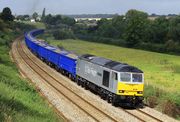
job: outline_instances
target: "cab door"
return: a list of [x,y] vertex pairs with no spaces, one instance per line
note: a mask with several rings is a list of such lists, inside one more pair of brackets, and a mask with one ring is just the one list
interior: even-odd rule
[[112,70],[111,77],[111,82],[110,87],[113,88],[116,83],[117,85],[118,79],[118,73],[113,71]]

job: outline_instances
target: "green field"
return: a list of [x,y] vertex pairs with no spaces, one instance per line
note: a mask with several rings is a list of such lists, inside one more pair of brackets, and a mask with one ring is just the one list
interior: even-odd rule
[[175,104],[179,106],[180,104],[180,91],[179,93],[180,87],[180,56],[176,56],[172,55],[158,53],[140,50],[125,48],[109,45],[84,41],[78,40],[63,40],[59,41],[51,39],[48,39],[48,41],[51,45],[62,46],[66,49],[69,50],[73,51],[78,54],[84,54],[88,53],[103,57],[104,57],[117,61],[123,62],[135,66],[144,71],[145,77],[145,97],[153,96],[157,96],[160,103],[165,100],[169,100],[174,102]]
[[23,21],[23,23],[30,25],[37,27],[35,28],[45,29],[45,24],[41,22],[33,22],[27,21]]
[[39,95],[36,91],[34,86],[30,85],[29,85],[28,81],[25,80],[21,78],[15,65],[11,61],[9,55],[9,50],[10,49],[5,46],[0,46],[0,122],[2,121],[9,122],[13,121],[14,122],[18,121],[19,122],[50,122],[50,121],[54,122],[58,121],[62,121],[54,112],[52,108],[49,107],[48,102],[45,102],[43,98],[39,96]]

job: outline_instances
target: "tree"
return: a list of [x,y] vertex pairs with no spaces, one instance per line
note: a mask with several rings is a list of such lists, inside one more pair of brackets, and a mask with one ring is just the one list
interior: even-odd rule
[[73,31],[69,29],[58,29],[60,30],[55,30],[53,33],[54,38],[58,40],[65,39],[74,39],[75,37]]
[[5,21],[13,21],[14,19],[14,17],[11,12],[10,8],[6,7],[7,8],[4,8],[1,14],[0,18]]
[[112,20],[112,26],[117,30],[117,34],[116,37],[122,39],[125,29],[126,25],[125,21],[125,17],[123,16],[115,16]]
[[38,17],[38,13],[36,12],[34,12],[32,16],[33,20],[34,18],[35,20],[36,21]]
[[170,20],[169,30],[168,35],[169,39],[171,39],[175,41],[180,43],[180,38],[179,40],[180,34],[180,16],[176,16],[178,17],[172,17]]
[[1,18],[0,21],[0,31],[3,31],[4,27],[5,29],[5,24]]
[[107,20],[107,21],[102,20],[100,23],[100,25],[98,25],[98,27],[97,34],[102,37],[115,38],[118,34],[118,30],[116,30],[116,28],[112,26],[112,21],[111,20]]
[[62,19],[62,23],[65,24],[70,25],[68,26],[73,26],[75,24],[75,20],[74,19],[69,17],[63,16]]
[[162,17],[159,17],[153,21],[151,21],[149,22],[146,30],[148,31],[146,31],[146,35],[145,37],[148,42],[155,43],[163,44],[167,41],[167,37],[169,25],[169,20],[165,18],[167,17],[164,16],[160,16]]
[[53,16],[51,14],[47,15],[44,19],[44,23],[45,23],[49,26],[55,26],[64,25],[62,24],[69,26],[73,26],[75,24],[75,20],[72,18],[64,16],[59,15]]
[[143,37],[145,36],[145,31],[147,23],[147,20],[148,14],[140,11],[134,10],[129,10],[126,14],[125,16],[126,26],[124,37],[124,38],[127,42],[127,46],[132,47],[136,45],[142,41],[143,41]]
[[44,21],[46,14],[45,15],[46,9],[44,7],[42,14],[41,20]]
[[17,20],[26,21],[30,20],[30,16],[28,15],[18,15],[16,18]]

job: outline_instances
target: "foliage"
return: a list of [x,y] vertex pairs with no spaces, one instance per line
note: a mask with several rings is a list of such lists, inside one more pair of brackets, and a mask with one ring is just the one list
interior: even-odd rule
[[75,24],[75,20],[74,19],[69,17],[63,16],[62,19],[62,23],[68,25],[69,26],[73,26]]
[[34,18],[36,22],[37,21],[38,15],[37,11],[36,13],[35,11],[32,16],[33,20]]
[[41,20],[44,21],[44,19],[46,15],[46,9],[44,7],[42,14]]
[[11,12],[10,8],[6,7],[7,8],[4,8],[0,16],[1,19],[5,21],[13,21],[14,19],[14,17]]
[[45,24],[41,22],[37,22],[33,23],[29,21],[23,21],[22,24],[23,22],[25,26],[26,25],[32,26],[36,28],[42,29],[46,29]]
[[123,32],[124,34],[125,25],[124,16],[117,16],[112,19],[113,20],[102,19],[99,21],[98,21],[97,25],[98,23],[97,28],[97,32],[96,36],[106,37],[111,38],[122,38]]
[[88,31],[87,33],[88,27],[85,25],[76,23],[73,27],[72,30],[73,30],[75,34],[87,35]]
[[140,11],[134,10],[129,10],[126,14],[125,16],[126,20],[125,20],[127,24],[126,23],[125,35],[124,33],[124,38],[127,42],[127,46],[132,47],[136,45],[142,41],[144,36],[145,36],[144,29],[145,31],[147,20],[148,14]]
[[122,39],[123,37],[123,36],[125,29],[126,25],[125,16],[117,16],[113,18],[112,21],[112,26],[116,29],[117,33],[117,36],[116,34],[115,38],[119,38]]
[[25,21],[30,21],[30,16],[28,15],[19,15],[15,18],[18,20]]
[[[109,40],[125,40],[122,42],[124,42],[122,46],[134,48],[138,48],[140,49],[166,53],[175,54],[180,54],[180,38],[179,40],[180,34],[180,16],[173,16],[169,18],[167,18],[164,16],[160,16],[153,20],[148,19],[148,14],[144,12],[135,10],[130,10],[124,15],[126,16],[120,16],[116,15],[111,19],[104,19],[104,18],[97,22],[97,26],[89,27],[83,24],[79,23],[74,25],[73,30],[76,35],[83,35],[77,37],[84,37],[79,39],[82,39],[93,40],[97,37],[97,42],[100,42],[98,38],[109,38]],[[107,44],[114,44],[112,41],[107,41]],[[119,45],[120,42],[116,44]]]
[[168,28],[167,28],[169,24],[168,19],[167,20],[165,16],[161,16],[163,17],[160,17],[156,19],[153,21],[149,21],[147,28],[145,31],[146,34],[145,39],[148,42],[159,44],[164,44],[167,40],[167,38]]
[[48,14],[50,15],[45,16],[43,20],[43,21],[46,25],[46,27],[51,33],[52,31],[52,34],[54,38],[59,40],[62,39],[71,39],[73,38],[74,40],[75,36],[74,33],[71,28],[75,25],[75,20],[72,18],[64,16],[58,15],[52,16],[54,15]]
[[102,20],[99,22],[100,26],[99,25],[97,32],[98,30],[97,34],[102,37],[107,37],[111,38],[116,37],[117,34],[118,36],[118,32],[114,27],[113,25],[112,27],[112,21],[109,21],[105,19],[103,20]]
[[45,17],[43,21],[45,24],[50,25],[55,25],[64,24],[69,26],[73,26],[75,24],[75,20],[72,18],[71,18],[64,16],[59,15],[53,16],[50,14],[46,16]]
[[170,18],[169,22],[170,20],[169,25],[169,34],[168,32],[169,39],[171,39],[179,43],[180,43],[180,38],[179,40],[180,34],[180,16],[175,17],[171,18]]
[[58,29],[60,30],[55,30],[53,33],[54,38],[58,40],[65,39],[74,39],[75,37],[73,33],[74,32],[69,29]]
[[91,36],[79,34],[76,34],[76,37],[80,39],[92,42],[96,42],[101,43],[115,45],[122,46],[126,46],[126,42],[124,40],[120,39],[116,39],[104,37],[95,36]]
[[0,31],[4,31],[2,30],[4,29],[6,25],[3,21],[4,20],[0,19]]

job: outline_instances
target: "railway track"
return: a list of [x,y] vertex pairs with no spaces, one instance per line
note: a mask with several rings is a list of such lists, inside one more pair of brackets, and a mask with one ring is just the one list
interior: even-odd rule
[[[102,121],[106,120],[113,121],[120,121],[120,120],[110,115],[104,111],[103,111],[96,106],[95,106],[76,93],[75,93],[69,88],[65,86],[65,85],[60,82],[62,82],[51,74],[46,71],[37,61],[36,63],[35,57],[32,57],[27,53],[22,44],[19,40],[16,44],[17,51],[22,59],[41,77],[46,81],[55,89],[70,101],[92,118],[96,121]],[[144,122],[147,121],[154,121],[161,122],[163,121],[141,110],[129,110],[121,109],[124,111],[134,117],[140,121]]]
[[149,114],[145,112],[140,109],[137,109],[137,111],[152,118],[156,121],[160,122],[164,122],[163,121]]
[[20,41],[18,41],[16,45],[17,50],[22,59],[33,69],[36,73],[46,81],[55,89],[61,94],[74,104],[88,115],[91,117],[96,121],[111,121],[118,122],[117,118],[115,118],[111,116],[107,113],[103,111],[96,106],[93,105],[81,97],[76,93],[75,93],[70,89],[60,82],[60,81],[53,77],[38,64],[29,56],[27,56],[21,45]]
[[124,111],[130,114],[135,117],[139,117],[137,118],[143,122],[148,122],[146,121],[151,122],[164,122],[162,120],[154,116],[139,109],[131,110],[125,110],[124,108]]
[[[41,96],[42,96],[44,100],[45,100],[50,104],[48,105],[54,106],[53,108],[56,113],[59,117],[63,119],[64,122],[69,122],[69,119],[65,117],[65,115],[56,108],[50,101],[48,101],[46,97],[43,93],[39,92],[39,88],[34,84],[35,83],[31,81],[33,80],[23,71],[25,70],[22,70],[18,64],[17,57],[20,58],[19,54],[18,56],[14,56],[16,55],[14,53],[18,54],[17,53],[17,48],[13,47],[14,46],[12,44],[12,48],[14,48],[16,51],[11,51],[10,55],[13,57],[11,57],[12,59],[16,64],[17,65],[21,75],[26,78],[30,81],[30,83],[34,85],[36,90],[40,95]],[[18,38],[15,40],[15,43],[19,40],[20,40],[24,37],[22,36]],[[14,45],[17,46],[15,44]]]

